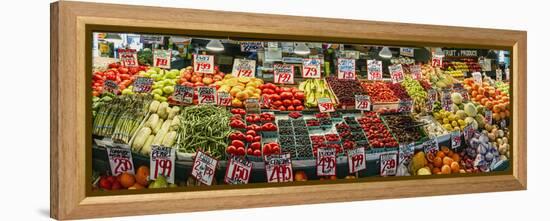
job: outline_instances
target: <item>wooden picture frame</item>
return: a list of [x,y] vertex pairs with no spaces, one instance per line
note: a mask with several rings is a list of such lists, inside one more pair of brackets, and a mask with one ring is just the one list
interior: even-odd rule
[[[51,89],[50,142],[51,200],[51,217],[58,219],[67,219],[213,210],[348,201],[501,191],[526,190],[527,184],[527,33],[522,31],[488,29],[337,19],[227,12],[139,6],[69,2],[51,3]],[[90,27],[100,27],[113,30],[120,26],[129,31],[146,29],[162,33],[183,33],[196,36],[237,37],[244,39],[265,39],[339,42],[402,45],[444,46],[491,48],[511,50],[511,87],[512,113],[511,132],[512,150],[511,173],[493,174],[489,176],[453,177],[401,180],[389,178],[366,182],[349,181],[279,186],[264,185],[252,188],[228,189],[214,189],[206,191],[174,192],[109,196],[89,196],[86,189],[88,180],[85,170],[89,163],[86,159],[91,138],[86,133],[86,123],[90,121],[88,94],[86,75],[87,56],[86,52],[86,35]]]

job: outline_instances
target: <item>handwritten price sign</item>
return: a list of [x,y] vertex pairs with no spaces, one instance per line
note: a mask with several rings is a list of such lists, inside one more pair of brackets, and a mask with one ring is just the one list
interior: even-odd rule
[[477,84],[481,85],[482,83],[482,74],[479,72],[476,72],[472,73],[472,76],[474,80],[475,84]]
[[382,80],[382,63],[381,61],[371,60],[367,60],[367,64],[368,80],[375,81]]
[[435,155],[439,150],[439,145],[436,139],[431,139],[429,140],[428,140],[423,143],[423,147],[424,153],[429,154],[433,154]]
[[226,92],[217,92],[217,104],[220,106],[230,106],[231,104],[232,98],[230,94]]
[[206,185],[211,185],[214,177],[216,167],[218,163],[218,161],[214,158],[213,158],[201,151],[197,151],[192,168],[191,175],[197,180],[202,183]]
[[411,100],[401,100],[398,104],[398,112],[406,113],[410,113],[412,111],[413,107],[413,101]]
[[414,143],[410,143],[408,144],[400,144],[399,149],[399,165],[403,165],[408,166],[408,165],[412,159],[414,152],[415,147]]
[[493,123],[493,114],[491,110],[486,110],[484,116],[486,124],[488,124],[492,125]]
[[351,149],[347,151],[348,165],[349,173],[351,174],[366,169],[366,162],[365,151],[363,147],[356,147],[358,148]]
[[137,67],[139,66],[137,57],[137,53],[136,50],[132,49],[118,49],[119,57],[120,63],[121,61],[122,66],[129,67]]
[[468,125],[464,127],[464,140],[467,142],[471,139],[474,134],[475,130],[472,123],[468,124]]
[[265,164],[266,172],[268,183],[285,182],[292,182],[293,178],[292,163],[291,164],[290,154],[273,154],[265,157]]
[[502,77],[503,73],[501,69],[497,69],[496,72],[496,80],[498,81],[502,81]]
[[455,130],[451,132],[451,145],[452,149],[455,149],[461,146],[461,134],[459,130]]
[[442,62],[443,58],[444,57],[440,56],[433,55],[431,61],[431,66],[436,67],[442,67]]
[[169,183],[174,183],[175,165],[175,148],[172,148],[154,145],[151,150],[150,157],[150,172],[152,180],[156,180],[158,176],[164,176]]
[[391,153],[387,153],[380,155],[380,176],[391,176],[396,175],[397,169],[397,155],[396,151]]
[[104,82],[103,89],[103,93],[107,92],[111,93],[116,94],[119,92],[119,87],[117,83],[111,80],[105,80]]
[[252,163],[249,161],[243,158],[237,157],[231,157],[228,162],[228,163],[224,179],[225,182],[229,184],[247,184],[249,180],[251,172],[252,167]]
[[193,54],[193,60],[194,58],[193,66],[194,72],[207,73],[214,73],[214,56],[212,55],[205,55]]
[[255,76],[256,62],[255,60],[237,59],[235,59],[234,62],[233,66],[232,75],[236,77],[253,77]]
[[334,112],[335,110],[334,104],[333,104],[331,99],[329,98],[318,98],[318,105],[320,112]]
[[274,81],[275,83],[284,84],[294,84],[294,65],[280,64],[275,64],[274,67]]
[[404,79],[404,74],[403,69],[401,64],[395,64],[397,65],[392,65],[388,67],[393,84],[394,83],[398,83],[403,81]]
[[205,86],[201,86],[197,88],[198,92],[198,103],[201,104],[216,104],[216,89],[213,87]]
[[321,74],[321,60],[317,58],[305,58],[304,60],[303,58],[302,69],[302,77],[305,78],[320,78]]
[[368,111],[372,108],[371,107],[370,97],[366,95],[355,95],[355,109],[357,110]]
[[412,48],[400,48],[400,55],[408,57],[414,57],[414,49]]
[[442,108],[447,111],[451,111],[452,109],[452,105],[453,103],[451,97],[451,91],[449,89],[445,89],[442,91],[441,102]]
[[111,170],[111,174],[114,176],[117,176],[122,173],[127,172],[131,174],[135,174],[131,151],[128,149],[121,148],[115,147],[106,147]]
[[336,149],[334,148],[319,148],[317,151],[316,162],[316,166],[317,176],[327,176],[336,175]]
[[240,42],[241,52],[257,52],[258,50],[263,48],[263,43],[261,42]]
[[138,77],[135,81],[133,85],[133,91],[137,93],[148,93],[152,90],[153,80],[152,78],[144,77]]
[[189,104],[193,103],[194,89],[195,88],[187,86],[181,85],[175,85],[174,89],[174,93],[172,95],[172,99],[179,102],[187,104]]
[[154,49],[153,52],[153,66],[166,69],[170,69],[171,58],[172,54],[171,51],[167,50]]
[[356,79],[356,75],[355,71],[356,65],[355,59],[343,59],[341,58],[337,60],[338,66],[337,64],[338,70],[338,79],[347,80],[354,80]]
[[410,72],[411,70],[411,75],[412,79],[419,80],[421,80],[422,76],[421,66],[419,65],[413,65],[412,67],[411,65]]

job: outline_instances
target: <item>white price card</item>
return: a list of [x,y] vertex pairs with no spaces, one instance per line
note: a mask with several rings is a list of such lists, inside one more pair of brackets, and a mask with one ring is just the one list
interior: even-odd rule
[[408,57],[414,57],[414,49],[412,48],[400,48],[400,55]]
[[240,44],[241,52],[256,52],[262,49],[263,49],[263,42],[241,42]]
[[156,180],[160,176],[165,177],[168,183],[174,183],[175,173],[175,159],[176,155],[175,148],[153,145],[150,154],[150,172],[151,176],[149,177],[153,180]]
[[391,152],[389,153],[385,153],[381,155],[380,156],[380,176],[392,176],[396,175],[397,169],[397,152]]
[[329,176],[336,175],[336,149],[334,148],[320,148],[317,150],[316,161],[316,166],[317,176]]
[[425,154],[431,154],[435,155],[439,150],[439,145],[436,139],[434,139],[436,138],[425,141],[422,145],[423,145],[423,149]]
[[502,81],[502,76],[503,74],[501,69],[496,69],[496,80],[498,81]]
[[464,127],[464,138],[465,142],[468,142],[472,137],[475,131],[474,127],[472,123],[468,124],[468,125]]
[[251,173],[252,167],[252,163],[249,161],[241,157],[232,156],[228,161],[227,166],[226,172],[224,177],[224,181],[228,184],[248,184]]
[[212,55],[207,55],[193,54],[193,68],[194,72],[206,73],[210,73],[210,74],[214,73],[214,56]]
[[399,147],[399,165],[403,165],[408,166],[414,154],[415,146],[414,141],[413,143],[405,144],[400,144]]
[[198,181],[206,185],[211,185],[214,178],[215,172],[218,162],[218,160],[201,151],[197,151],[192,168],[191,175]]
[[442,67],[443,61],[443,56],[439,56],[435,55],[433,56],[432,57],[431,62],[431,66],[436,67]]
[[493,123],[493,114],[491,110],[486,110],[484,114],[485,122],[487,124],[492,125]]
[[302,77],[305,78],[320,78],[321,76],[321,59],[317,58],[304,58],[302,64]]
[[408,113],[412,112],[413,108],[413,101],[411,100],[400,100],[398,104],[398,112],[403,113]]
[[355,67],[356,69],[355,59],[347,59],[339,58],[337,61],[338,75],[338,79],[347,80],[355,80],[356,78]]
[[382,63],[381,61],[373,60],[367,60],[367,71],[368,75],[367,76],[369,81],[375,81],[382,80]]
[[256,62],[255,60],[241,59],[234,59],[233,67],[232,71],[232,75],[236,77],[253,77],[255,76],[256,66]]
[[198,103],[201,104],[216,104],[216,90],[214,87],[206,86],[199,86],[201,87],[197,87],[198,95]]
[[106,80],[104,81],[103,90],[102,94],[103,93],[107,92],[115,94],[115,95],[118,94],[119,90],[119,87],[117,83],[111,80]]
[[231,103],[232,99],[231,95],[227,92],[219,91],[221,92],[217,92],[217,105],[222,106],[231,106]]
[[265,163],[266,175],[268,183],[287,182],[293,182],[293,175],[291,158],[290,154],[274,154],[265,156]]
[[320,112],[334,112],[335,110],[334,104],[330,98],[318,98],[318,105]]
[[349,149],[347,152],[348,165],[349,173],[351,174],[366,169],[366,164],[365,149],[362,147],[358,147],[353,149]]
[[394,83],[398,83],[403,81],[404,79],[404,74],[403,69],[401,64],[394,64],[396,65],[391,65],[388,67],[393,84]]
[[172,54],[170,50],[153,49],[153,66],[165,69],[170,69],[171,62],[171,58]]
[[356,110],[369,111],[371,110],[371,104],[370,97],[366,95],[355,95],[355,108]]
[[139,66],[138,61],[137,54],[136,50],[132,49],[118,49],[119,57],[120,63],[121,61],[122,66],[129,67],[137,67]]
[[412,65],[410,68],[411,75],[412,79],[416,80],[420,80],[422,79],[422,75],[421,66],[419,65]]
[[461,146],[461,132],[459,130],[455,130],[451,132],[451,145],[452,149],[455,149]]
[[133,92],[140,93],[147,93],[151,92],[154,79],[147,77],[137,77],[137,78],[133,84]]
[[294,65],[284,64],[274,64],[274,81],[275,83],[284,84],[294,84]]
[[475,83],[479,85],[481,85],[483,80],[482,79],[482,74],[479,72],[474,72],[473,74],[472,72],[472,76],[473,78]]
[[174,89],[174,93],[171,95],[172,99],[178,102],[184,103],[185,104],[189,104],[193,103],[194,89],[193,87],[189,86],[179,85],[175,85]]
[[112,176],[117,176],[122,173],[126,172],[131,174],[135,174],[134,172],[134,168],[131,150],[129,149],[117,147],[110,147],[106,147]]

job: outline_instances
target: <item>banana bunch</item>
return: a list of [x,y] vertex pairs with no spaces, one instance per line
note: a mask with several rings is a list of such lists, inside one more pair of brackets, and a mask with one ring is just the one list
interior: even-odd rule
[[312,108],[313,107],[317,107],[318,103],[317,102],[318,98],[330,98],[336,104],[336,99],[334,94],[330,90],[326,82],[322,79],[307,79],[299,84],[299,90],[304,91],[305,95],[304,103],[306,107]]

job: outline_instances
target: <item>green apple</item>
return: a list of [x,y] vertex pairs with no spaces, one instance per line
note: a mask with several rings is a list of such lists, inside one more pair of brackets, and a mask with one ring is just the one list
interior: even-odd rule
[[123,96],[124,95],[128,95],[133,94],[133,91],[131,89],[127,88],[123,90],[122,91]]
[[174,79],[179,76],[177,75],[180,73],[169,71],[171,72],[168,72],[165,76],[165,78],[172,79]]
[[162,88],[164,89],[163,90],[164,94],[172,94],[174,91],[174,86],[166,86]]
[[153,96],[154,100],[156,100],[160,102],[162,102],[162,98],[164,97],[158,94],[154,94],[154,98]]
[[150,69],[145,72],[151,74],[149,75],[153,74],[157,74],[157,71],[153,69]]
[[159,88],[155,89],[152,91],[152,94],[158,95],[162,96],[163,94],[163,90]]

